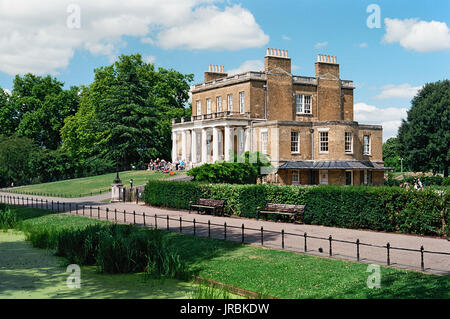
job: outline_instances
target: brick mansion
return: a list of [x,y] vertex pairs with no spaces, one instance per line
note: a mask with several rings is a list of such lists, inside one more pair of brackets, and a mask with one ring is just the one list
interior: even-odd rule
[[263,182],[300,185],[329,184],[360,185],[383,185],[385,167],[382,160],[382,127],[378,125],[365,125],[354,121],[353,82],[341,79],[336,57],[323,55],[318,55],[315,65],[315,77],[295,76],[291,72],[291,61],[286,50],[267,49],[265,61],[264,71],[254,71],[228,76],[223,66],[211,65],[205,75],[203,83],[194,85],[191,89],[192,97],[192,117],[188,119],[174,119],[172,123],[172,160],[184,160],[188,167],[219,161],[229,161],[233,159],[233,153],[240,154],[248,151],[266,154],[275,170],[264,178]]

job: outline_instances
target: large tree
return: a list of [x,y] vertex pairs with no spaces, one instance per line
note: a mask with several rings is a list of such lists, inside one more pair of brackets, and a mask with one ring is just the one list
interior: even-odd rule
[[[390,137],[385,143],[384,142],[382,147],[383,149],[383,157],[384,165],[387,167],[394,168],[395,171],[400,172],[402,169],[402,164],[400,160],[401,156],[400,155],[398,138],[394,137]],[[403,161],[403,171],[408,171],[409,167],[407,165],[406,161]]]
[[15,134],[32,139],[38,145],[50,149],[57,149],[61,143],[60,130],[64,123],[64,119],[77,111],[79,102],[77,86],[66,90],[63,87],[64,83],[50,76],[43,77],[30,74],[15,77],[11,96],[6,96],[0,89],[0,133],[9,136]]
[[4,136],[0,136],[0,186],[10,186],[12,181],[16,185],[27,184],[31,182],[33,178],[32,162],[38,152],[38,149],[34,142],[30,139],[13,135],[9,137]]
[[153,64],[144,63],[140,54],[134,55],[123,55],[112,65],[96,69],[94,82],[81,92],[81,105],[77,114],[66,119],[66,123],[61,132],[63,137],[63,147],[73,153],[78,155],[82,160],[94,156],[100,156],[113,161],[122,168],[126,168],[133,164],[142,164],[155,156],[169,158],[171,146],[170,136],[171,118],[189,115],[190,110],[184,107],[188,99],[189,83],[193,79],[193,75],[184,75],[176,71],[160,68],[156,70]]
[[398,134],[399,151],[401,156],[406,159],[409,166],[416,171],[426,171],[431,170],[435,173],[443,170],[444,176],[448,176],[448,170],[450,159],[450,80],[444,80],[433,83],[429,83],[424,86],[413,99],[411,108],[407,114],[407,119],[402,121]]

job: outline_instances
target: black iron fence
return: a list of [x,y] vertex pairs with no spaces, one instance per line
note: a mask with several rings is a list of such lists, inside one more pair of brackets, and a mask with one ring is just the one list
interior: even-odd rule
[[98,195],[105,193],[111,192],[111,188],[96,191],[77,194],[65,193],[63,194],[47,192],[35,192],[21,191],[19,187],[14,189],[0,189],[1,192],[17,194],[23,195],[36,196],[54,197],[69,198],[75,198],[91,196]]
[[[285,240],[286,236],[293,236],[299,239],[298,250],[308,253],[308,240],[311,239],[321,240],[328,244],[328,252],[329,256],[333,256],[333,243],[341,243],[350,245],[354,245],[356,261],[361,261],[361,255],[360,250],[361,246],[383,249],[386,251],[386,264],[391,266],[391,251],[405,251],[417,253],[421,269],[425,271],[425,262],[424,258],[425,254],[443,255],[450,256],[450,252],[445,252],[425,250],[423,246],[418,249],[404,248],[391,246],[389,242],[384,245],[379,245],[362,242],[358,239],[351,241],[333,238],[332,236],[324,237],[310,235],[305,232],[303,234],[280,231],[265,229],[263,227],[257,228],[246,227],[244,223],[240,226],[214,223],[208,220],[208,222],[192,220],[186,220],[181,217],[175,218],[165,215],[130,212],[125,210],[121,211],[116,209],[103,208],[99,206],[95,207],[91,205],[82,205],[77,203],[53,201],[33,198],[12,196],[8,195],[0,195],[0,202],[9,205],[23,206],[47,210],[58,213],[63,212],[75,213],[77,215],[82,216],[115,222],[153,228],[192,234],[195,236],[237,241],[243,244],[249,243],[249,236],[253,239],[251,243],[255,243],[265,246],[265,239],[270,235],[281,236],[281,249],[285,249]],[[232,237],[228,235],[231,230],[236,230]],[[253,231],[253,236],[248,233]],[[140,219],[137,223],[136,218]],[[177,225],[173,226],[174,221]]]

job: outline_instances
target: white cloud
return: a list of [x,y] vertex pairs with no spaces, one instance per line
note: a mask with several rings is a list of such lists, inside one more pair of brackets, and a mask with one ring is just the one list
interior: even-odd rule
[[120,48],[126,45],[125,36],[140,38],[142,43],[168,48],[184,47],[191,49],[213,49],[234,50],[253,47],[259,47],[267,43],[269,38],[257,24],[252,13],[238,5],[229,5],[222,9],[212,5],[222,0],[135,0],[128,1],[114,0],[77,0],[76,2],[80,9],[81,28],[68,28],[67,21],[71,14],[66,11],[72,0],[43,0],[39,1],[19,0],[0,0],[0,71],[13,75],[30,72],[38,74],[49,73],[54,74],[67,67],[76,50],[85,50],[95,55],[104,55],[113,60],[118,54]]
[[315,44],[314,48],[316,49],[320,49],[326,47],[328,44],[328,42],[319,42]]
[[282,39],[286,41],[288,41],[292,39],[290,37],[286,35],[282,35]]
[[360,48],[364,48],[368,47],[368,44],[364,42],[360,44],[359,45]]
[[388,43],[398,43],[404,48],[424,53],[429,52],[445,50],[450,50],[450,30],[445,22],[434,21],[422,21],[416,18],[412,19],[404,19],[404,20],[385,18],[386,32],[382,41]]
[[361,124],[374,124],[383,126],[383,141],[386,141],[389,137],[396,137],[399,126],[401,125],[402,119],[406,119],[407,113],[408,108],[396,108],[392,107],[386,108],[381,108],[361,102],[354,104],[354,119]]
[[401,98],[408,99],[412,99],[423,86],[414,86],[414,87],[407,83],[406,84],[394,85],[393,84],[387,85],[381,87],[381,91],[379,95],[378,95],[374,97],[378,99]]
[[227,71],[228,75],[232,75],[242,73],[249,71],[263,71],[264,69],[264,65],[263,61],[259,60],[248,60],[244,62],[237,68]]
[[254,47],[260,47],[268,43],[269,37],[261,29],[250,12],[238,5],[227,7],[222,11],[215,6],[201,7],[195,9],[192,13],[191,19],[182,25],[177,25],[163,31],[158,34],[158,42],[164,48],[169,49],[177,47],[184,47],[190,49],[199,49],[236,50]]

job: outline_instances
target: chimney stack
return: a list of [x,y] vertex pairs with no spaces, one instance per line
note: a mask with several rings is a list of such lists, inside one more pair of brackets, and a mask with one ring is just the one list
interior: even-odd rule
[[207,82],[222,78],[227,77],[228,75],[224,70],[224,66],[222,65],[214,65],[210,64],[207,72],[204,73],[205,76],[204,81]]
[[286,72],[291,73],[291,60],[288,56],[288,51],[283,49],[266,48],[265,65],[265,72],[267,72],[273,69],[277,68],[281,68],[286,71]]

